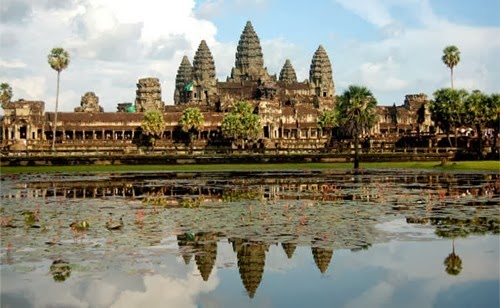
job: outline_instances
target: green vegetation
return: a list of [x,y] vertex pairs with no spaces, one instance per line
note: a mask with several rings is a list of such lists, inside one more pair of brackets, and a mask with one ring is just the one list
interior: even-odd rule
[[[429,109],[431,113],[431,118],[441,130],[447,134],[450,146],[453,146],[449,137],[450,133],[454,133],[459,127],[474,127],[478,136],[483,137],[483,132],[485,128],[493,128],[497,133],[500,126],[500,94],[494,93],[489,96],[476,89],[469,94],[465,89],[459,89],[443,88],[434,92],[434,100],[430,102]],[[479,138],[478,157],[482,157],[483,144],[482,143],[482,138]]]
[[368,132],[375,120],[375,109],[377,102],[370,90],[363,86],[352,85],[339,97],[338,108],[339,124],[350,136],[354,137],[355,147],[354,169],[359,168],[359,135]]
[[141,124],[141,127],[144,133],[150,137],[149,144],[152,144],[154,147],[155,139],[160,137],[163,132],[165,125],[163,115],[160,111],[154,110],[152,111],[148,111],[144,116],[144,118]]
[[57,70],[57,84],[56,97],[55,112],[53,122],[53,128],[52,145],[51,149],[54,153],[55,150],[56,130],[57,123],[58,101],[59,96],[60,76],[61,71],[67,68],[70,62],[69,53],[62,48],[53,48],[48,56],[48,62],[52,69]]
[[223,136],[235,142],[239,142],[242,149],[245,147],[246,142],[259,138],[262,129],[258,115],[253,113],[253,108],[251,104],[245,101],[238,101],[234,106],[230,113],[224,115],[221,126]]
[[451,87],[453,90],[453,68],[459,63],[460,59],[460,51],[456,46],[450,45],[452,46],[447,46],[443,51],[443,53],[442,60],[445,65],[450,68],[451,76]]
[[7,83],[1,83],[0,86],[0,97],[1,107],[4,108],[5,104],[11,101],[11,99],[13,95],[12,87]]
[[199,130],[203,127],[204,123],[204,118],[199,108],[195,107],[189,107],[184,110],[180,119],[179,120],[179,126],[181,126],[182,130],[189,134],[189,141],[191,145],[193,141],[195,136],[195,134],[199,134]]
[[[64,166],[12,166],[0,168],[0,174],[17,173],[53,173],[57,172],[74,173],[105,172],[160,172],[164,171],[183,172],[202,172],[225,171],[252,171],[308,169],[313,170],[338,169],[350,169],[351,163],[284,163],[282,164],[223,164],[201,165],[186,165],[182,164],[174,165],[86,165]],[[367,162],[362,165],[366,169],[428,169],[438,171],[460,171],[469,170],[500,171],[500,161],[476,161],[456,162],[443,166],[439,166],[439,162],[425,161],[427,162]]]

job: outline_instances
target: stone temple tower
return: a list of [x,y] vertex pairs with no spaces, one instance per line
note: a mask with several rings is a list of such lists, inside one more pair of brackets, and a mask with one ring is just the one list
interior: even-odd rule
[[174,101],[175,105],[183,104],[188,102],[190,98],[187,94],[191,92],[187,91],[192,87],[193,77],[193,68],[187,56],[184,56],[178,69],[175,82]]
[[310,84],[311,94],[322,97],[333,97],[335,93],[332,70],[331,64],[328,56],[325,50],[321,44],[314,54],[312,60],[310,68],[309,80]]
[[136,94],[135,107],[137,112],[146,112],[152,110],[158,110],[163,111],[164,107],[165,107],[164,103],[161,99],[161,85],[158,78],[143,78],[138,80]]
[[237,48],[235,65],[231,72],[231,77],[227,80],[230,81],[237,82],[245,80],[252,80],[256,81],[260,79],[263,80],[269,79],[268,71],[264,67],[263,55],[259,39],[250,21],[247,21],[246,25],[241,35]]
[[209,104],[211,97],[217,95],[217,84],[214,60],[205,40],[202,40],[195,54],[193,64],[193,81],[192,88],[188,83],[186,90],[188,91],[192,91],[191,100],[192,102]]
[[282,81],[286,83],[295,83],[297,82],[297,78],[296,73],[289,59],[287,59],[283,67],[280,72],[279,79],[279,81]]

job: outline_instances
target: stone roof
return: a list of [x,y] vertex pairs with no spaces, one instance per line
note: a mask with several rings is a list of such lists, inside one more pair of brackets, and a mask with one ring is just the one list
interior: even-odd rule
[[209,48],[205,40],[202,40],[195,54],[193,64],[193,75],[194,79],[198,82],[211,79],[215,79],[216,74],[215,71],[215,65],[213,57]]
[[176,88],[181,89],[185,87],[188,83],[192,82],[193,78],[193,68],[187,56],[183,56],[181,63],[177,72],[175,83],[176,83]]
[[264,63],[262,50],[259,39],[250,21],[247,22],[238,42],[235,65],[231,73],[231,78],[235,80],[244,79],[242,80],[252,79],[256,80],[267,75],[267,73],[264,67]]
[[314,54],[312,60],[310,67],[310,78],[309,76],[310,82],[317,84],[320,80],[322,84],[323,83],[328,83],[332,82],[333,84],[333,79],[331,63],[327,54],[323,46],[321,44]]
[[289,59],[286,59],[285,63],[283,67],[280,72],[279,81],[282,81],[286,83],[295,83],[297,82],[297,78],[296,73]]

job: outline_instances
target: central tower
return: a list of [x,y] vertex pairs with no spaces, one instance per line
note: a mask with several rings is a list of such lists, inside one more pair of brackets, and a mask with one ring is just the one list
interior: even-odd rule
[[231,72],[231,77],[227,80],[230,81],[237,82],[249,80],[253,81],[264,80],[269,78],[266,68],[264,68],[263,54],[259,39],[250,21],[247,21],[246,25],[241,35],[237,48],[235,65]]

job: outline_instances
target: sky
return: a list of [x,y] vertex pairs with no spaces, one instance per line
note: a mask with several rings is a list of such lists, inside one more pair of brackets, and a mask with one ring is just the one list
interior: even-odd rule
[[442,50],[448,45],[455,45],[461,50],[461,61],[455,68],[455,87],[470,90],[478,89],[488,94],[500,92],[500,0],[317,0],[313,1],[267,0],[150,0],[132,1],[110,0],[0,0],[0,82],[8,82],[13,90],[13,99],[40,100],[45,102],[46,111],[54,111],[57,73],[47,64],[47,56],[53,47],[62,47],[70,53],[71,61],[68,68],[61,73],[59,111],[71,111],[80,104],[81,98],[87,91],[95,92],[106,112],[116,111],[117,103],[134,102],[137,80],[146,77],[158,77],[162,87],[162,100],[168,105],[172,105],[175,77],[183,56],[187,55],[191,62],[201,40],[206,40],[215,60],[217,78],[224,82],[234,66],[237,44],[246,22],[250,20],[260,40],[264,56],[264,63],[269,73],[278,75],[286,59],[290,59],[300,81],[307,79],[313,54],[320,44],[324,46],[332,65],[336,94],[340,94],[351,84],[363,85],[370,89],[380,105],[402,105],[406,94],[424,93],[431,97],[434,90],[450,86],[450,70],[441,62]]

